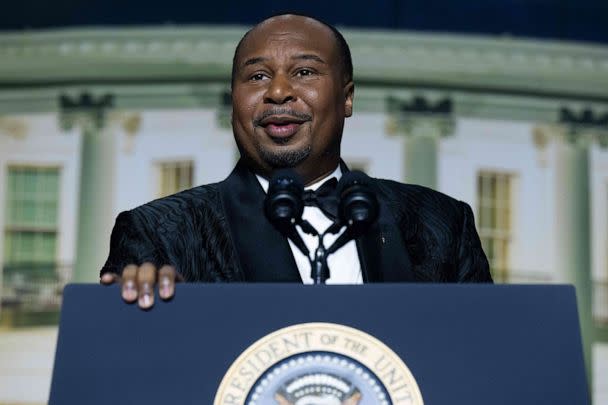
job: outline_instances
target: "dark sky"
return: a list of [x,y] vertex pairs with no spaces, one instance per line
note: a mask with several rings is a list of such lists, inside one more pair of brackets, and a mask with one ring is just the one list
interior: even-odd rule
[[608,0],[372,0],[364,1],[330,0],[283,1],[255,0],[228,0],[211,2],[188,0],[158,1],[148,0],[4,0],[0,17],[0,30],[18,30],[26,28],[44,28],[62,26],[132,25],[179,24],[254,24],[274,12],[293,11],[309,14],[341,26],[450,32],[493,34],[508,34],[518,37],[530,37],[573,40],[608,43]]

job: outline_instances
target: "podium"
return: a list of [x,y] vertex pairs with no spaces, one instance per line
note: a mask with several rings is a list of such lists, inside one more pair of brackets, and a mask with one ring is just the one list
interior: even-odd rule
[[49,404],[148,404],[256,405],[313,404],[401,405],[406,404],[578,404],[590,404],[585,372],[574,289],[570,286],[520,285],[488,285],[372,284],[356,286],[308,286],[288,284],[178,284],[174,300],[165,303],[157,298],[151,311],[143,311],[120,300],[118,286],[70,285],[65,288]]

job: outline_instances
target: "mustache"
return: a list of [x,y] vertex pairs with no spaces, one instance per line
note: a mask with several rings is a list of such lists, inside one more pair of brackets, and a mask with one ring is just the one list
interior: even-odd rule
[[312,116],[309,114],[297,111],[290,108],[283,107],[279,108],[275,108],[267,110],[258,115],[254,117],[253,122],[254,126],[260,126],[263,120],[271,116],[280,115],[284,115],[293,117],[304,121],[308,121],[312,120]]

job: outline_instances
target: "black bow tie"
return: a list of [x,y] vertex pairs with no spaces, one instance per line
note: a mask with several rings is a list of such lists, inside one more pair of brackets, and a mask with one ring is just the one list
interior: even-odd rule
[[304,190],[303,199],[305,206],[313,206],[317,207],[330,219],[334,221],[338,218],[338,198],[336,194],[336,188],[338,181],[334,176],[332,178],[326,181],[316,190]]

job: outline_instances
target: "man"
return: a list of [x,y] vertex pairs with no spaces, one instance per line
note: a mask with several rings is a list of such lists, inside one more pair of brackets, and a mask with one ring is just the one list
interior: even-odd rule
[[[202,186],[155,201],[118,216],[112,235],[109,257],[101,272],[103,284],[121,281],[123,298],[128,302],[138,301],[140,308],[150,308],[153,304],[153,289],[158,280],[160,298],[167,299],[173,296],[175,280],[214,282],[253,281],[307,282],[307,261],[268,221],[263,213],[263,202],[269,178],[276,168],[292,167],[309,187],[317,188],[329,177],[339,177],[346,168],[340,161],[340,148],[344,119],[352,115],[354,90],[352,64],[348,47],[341,34],[332,27],[312,18],[296,15],[281,15],[264,20],[245,35],[235,50],[232,78],[232,128],[242,157],[232,174],[220,183]],[[380,214],[377,222],[367,233],[336,253],[331,278],[346,283],[375,282],[491,282],[487,261],[474,226],[473,215],[468,205],[426,188],[383,180],[373,180],[372,184],[380,202]],[[312,206],[305,215],[318,226],[326,228],[331,222]]]

